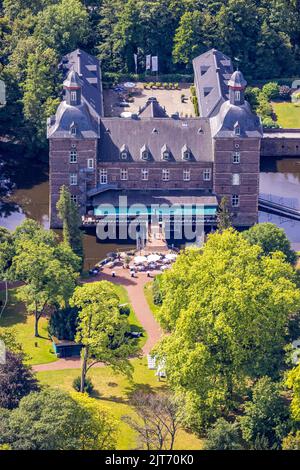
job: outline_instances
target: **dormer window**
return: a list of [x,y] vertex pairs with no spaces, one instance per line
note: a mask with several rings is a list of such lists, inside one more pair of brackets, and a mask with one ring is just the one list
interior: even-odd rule
[[120,159],[122,160],[126,160],[128,157],[128,149],[126,145],[123,145],[120,150]]
[[241,129],[239,123],[236,123],[234,126],[234,133],[236,136],[240,136],[241,132]]
[[240,91],[235,91],[235,100],[239,102],[241,99],[241,95]]
[[184,146],[182,149],[182,159],[186,161],[191,159],[191,153],[189,148],[185,145]]
[[147,146],[145,145],[141,148],[140,153],[140,158],[143,160],[148,160],[149,158],[149,150]]
[[167,145],[165,143],[161,149],[161,156],[162,160],[165,160],[166,161],[170,159],[170,151]]
[[77,134],[77,128],[75,124],[73,122],[70,127],[70,132],[72,136],[76,136]]

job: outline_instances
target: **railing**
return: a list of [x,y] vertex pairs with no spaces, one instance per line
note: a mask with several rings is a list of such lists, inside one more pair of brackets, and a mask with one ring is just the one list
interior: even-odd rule
[[264,210],[270,213],[271,213],[295,220],[299,220],[300,222],[300,211],[296,209],[284,205],[279,203],[267,200],[263,198],[259,197],[258,202],[258,206],[260,210]]

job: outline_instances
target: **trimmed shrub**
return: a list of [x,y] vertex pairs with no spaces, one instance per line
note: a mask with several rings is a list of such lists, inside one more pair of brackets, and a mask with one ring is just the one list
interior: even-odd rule
[[262,89],[262,93],[265,97],[267,101],[269,101],[273,99],[279,98],[280,95],[279,94],[280,88],[277,82],[270,82],[266,84],[265,84]]
[[271,117],[273,113],[273,110],[271,105],[265,98],[260,95],[260,99],[259,104],[256,111],[257,111],[257,115],[258,113],[263,119],[267,117]]
[[194,85],[193,84],[190,88],[190,92],[193,97],[196,96],[196,89]]
[[153,301],[155,305],[161,305],[162,303],[162,294],[160,286],[160,281],[158,276],[154,279],[152,287]]
[[249,103],[251,107],[254,111],[256,110],[259,104],[259,99],[261,91],[258,87],[248,87],[245,92],[245,98]]
[[193,96],[192,99],[193,104],[194,108],[195,116],[198,117],[199,115],[199,111],[198,100],[196,96]]
[[[84,388],[84,392],[86,392],[89,396],[93,392],[94,388],[93,384],[90,378],[86,376]],[[79,376],[75,378],[73,382],[73,388],[78,392],[80,391],[81,379],[81,377]]]
[[269,117],[266,117],[262,119],[262,124],[264,128],[278,128],[280,127],[273,119]]

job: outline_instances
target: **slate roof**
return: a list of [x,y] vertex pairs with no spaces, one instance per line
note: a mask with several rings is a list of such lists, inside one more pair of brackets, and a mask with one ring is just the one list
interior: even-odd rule
[[228,99],[228,82],[233,72],[233,68],[231,59],[216,49],[212,49],[202,54],[193,60],[193,64],[196,90],[197,94],[200,114],[203,117],[210,117],[216,115],[224,101]]
[[76,71],[72,70],[70,70],[66,78],[63,83],[63,86],[67,88],[79,88],[83,86],[83,83]]
[[140,109],[139,114],[138,114],[140,118],[161,118],[168,117],[166,112],[164,108],[160,105],[155,97],[149,97],[145,105]]
[[242,89],[246,87],[247,86],[247,82],[244,77],[242,73],[242,72],[237,70],[233,73],[228,82],[228,86],[235,88],[239,88]]
[[237,106],[232,104],[228,101],[225,101],[222,105],[218,114],[211,119],[211,131],[213,137],[235,137],[234,131],[235,127],[240,126],[240,137],[261,137],[263,133],[259,117],[251,111],[250,105],[247,101],[242,105]]
[[76,71],[82,81],[82,97],[84,102],[88,105],[90,113],[97,118],[103,115],[103,100],[102,83],[100,63],[97,58],[80,49],[77,49],[63,57],[61,64],[66,73],[70,70]]
[[66,101],[62,101],[59,106],[55,115],[47,121],[47,137],[56,138],[68,138],[72,137],[71,132],[71,127],[75,126],[77,131],[76,138],[97,138],[99,135],[99,128],[95,120],[91,118],[88,107],[85,103],[75,106],[68,105]]
[[100,125],[99,160],[108,162],[120,161],[120,150],[124,145],[128,148],[129,156],[128,160],[141,161],[141,150],[145,145],[150,153],[149,162],[154,161],[162,161],[162,146],[167,145],[170,151],[170,162],[175,161],[182,161],[182,148],[186,145],[191,153],[191,161],[213,161],[213,153],[209,119],[195,118],[182,119],[164,118],[123,119],[117,118],[102,118]]

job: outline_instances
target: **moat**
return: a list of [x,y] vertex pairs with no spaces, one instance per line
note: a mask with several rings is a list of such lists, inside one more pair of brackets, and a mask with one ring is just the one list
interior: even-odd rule
[[[40,167],[36,167],[31,170],[22,168],[14,176],[14,186],[9,197],[0,214],[0,225],[12,230],[22,222],[26,216],[32,218],[49,228],[48,208],[49,204],[48,192],[49,188],[46,170],[42,171]],[[260,180],[260,195],[266,199],[300,210],[300,158],[264,158],[261,163]],[[97,243],[94,231],[86,229],[84,236],[85,264],[87,269],[104,257],[108,251],[125,250],[135,247],[131,244]],[[285,230],[295,250],[300,251],[300,222],[269,214],[260,211],[259,216],[259,222],[272,222]]]

